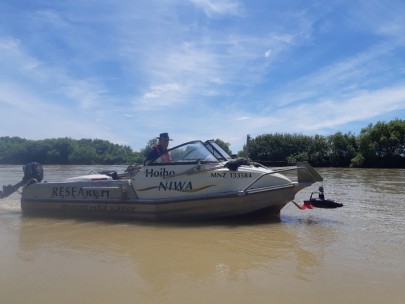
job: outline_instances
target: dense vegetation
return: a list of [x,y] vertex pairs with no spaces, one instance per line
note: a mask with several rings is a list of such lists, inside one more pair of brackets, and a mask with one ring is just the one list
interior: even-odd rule
[[[362,129],[359,136],[349,133],[344,135],[340,132],[326,137],[318,135],[312,136],[308,136],[300,134],[269,134],[261,135],[251,140],[249,154],[251,159],[265,164],[277,161],[281,164],[292,164],[298,161],[307,160],[314,166],[353,167],[372,167],[405,168],[405,120],[397,119],[387,123],[383,122],[379,122],[374,125],[370,124],[367,128]],[[246,154],[246,146],[243,151],[239,152],[239,156]]]
[[139,163],[143,161],[143,157],[138,152],[134,152],[130,147],[111,143],[105,140],[93,139],[86,139],[76,140],[69,138],[48,139],[35,141],[24,139],[17,137],[0,137],[0,163],[7,164],[23,164],[34,161],[44,164],[126,164]]
[[[282,134],[278,133],[260,135],[250,141],[249,156],[252,160],[271,165],[293,164],[297,161],[307,160],[314,166],[353,167],[390,167],[405,168],[405,120],[397,119],[387,123],[379,122],[362,129],[359,135],[338,133],[328,136],[308,136],[300,134]],[[23,164],[34,161],[44,164],[131,164],[142,163],[151,146],[157,140],[151,139],[145,147],[138,152],[134,151],[128,146],[113,144],[105,140],[95,139],[86,139],[76,140],[69,138],[48,139],[35,141],[14,137],[0,137],[0,164]],[[219,139],[215,139],[218,144],[231,154],[228,144]],[[246,145],[243,150],[238,153],[239,156],[245,156],[247,152]]]

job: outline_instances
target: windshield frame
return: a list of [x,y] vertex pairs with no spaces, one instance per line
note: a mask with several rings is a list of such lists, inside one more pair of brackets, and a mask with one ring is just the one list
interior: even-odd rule
[[[168,151],[152,161],[146,166],[176,165],[190,164],[203,163],[218,163],[223,160],[223,155],[219,158],[207,147],[207,143],[203,143],[203,142],[199,140],[187,142],[169,149]],[[195,153],[195,157],[190,153]],[[167,159],[171,159],[171,161],[167,161]]]
[[[227,161],[233,158],[219,145],[214,141],[216,140],[208,140],[204,143],[206,146],[217,159],[223,161]],[[210,150],[212,149],[213,151]]]

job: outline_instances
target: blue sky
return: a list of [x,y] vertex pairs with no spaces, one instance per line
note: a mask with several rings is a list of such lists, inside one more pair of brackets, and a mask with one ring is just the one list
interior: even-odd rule
[[401,0],[349,0],[309,1],[235,0],[67,0],[63,1],[43,0],[2,0],[0,7],[0,136],[17,136],[29,139],[68,137],[75,138],[97,138],[131,146],[135,150],[143,149],[149,140],[162,132],[169,132],[176,145],[189,140],[219,138],[231,144],[231,150],[235,153],[241,149],[248,133],[252,136],[277,132],[330,135],[339,131],[358,134],[363,127],[380,120],[405,119],[405,2]]

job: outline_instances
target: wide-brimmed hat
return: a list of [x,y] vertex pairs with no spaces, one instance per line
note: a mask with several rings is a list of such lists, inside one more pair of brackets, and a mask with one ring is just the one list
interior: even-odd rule
[[174,139],[169,138],[169,134],[167,133],[160,133],[160,136],[155,138],[158,139],[167,139],[172,141]]

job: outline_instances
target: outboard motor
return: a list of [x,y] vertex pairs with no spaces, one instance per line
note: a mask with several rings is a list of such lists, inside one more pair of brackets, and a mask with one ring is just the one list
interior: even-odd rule
[[34,179],[37,181],[35,182],[41,182],[43,178],[43,168],[41,164],[37,162],[32,162],[23,166],[24,175],[23,180],[24,182],[28,182],[29,180]]
[[8,196],[18,190],[18,188],[29,183],[40,182],[42,181],[43,177],[43,168],[41,164],[37,162],[32,162],[23,166],[24,176],[22,180],[18,183],[14,185],[9,185],[3,186],[3,191],[0,191],[0,199]]

